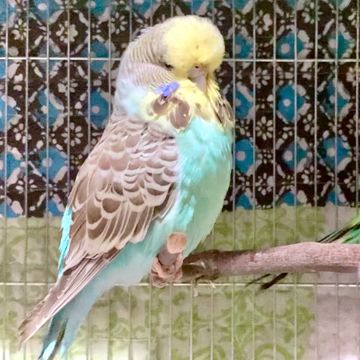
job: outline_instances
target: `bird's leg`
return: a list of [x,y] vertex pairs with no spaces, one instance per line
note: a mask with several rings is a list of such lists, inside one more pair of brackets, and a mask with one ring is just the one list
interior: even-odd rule
[[169,283],[179,280],[182,276],[182,271],[181,269],[183,261],[183,255],[182,253],[185,248],[186,244],[186,238],[185,234],[179,232],[175,232],[170,235],[166,243],[162,248],[153,263],[150,275],[150,280],[153,285],[157,287],[162,287]]

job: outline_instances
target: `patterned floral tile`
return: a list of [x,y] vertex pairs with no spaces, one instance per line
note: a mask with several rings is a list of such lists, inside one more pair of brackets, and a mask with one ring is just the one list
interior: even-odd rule
[[23,2],[14,0],[8,3],[7,12],[8,16],[7,20],[8,28],[8,52],[9,56],[25,56],[26,52],[27,32],[27,13],[26,4]]
[[7,117],[7,128],[8,132],[7,141],[6,157],[3,162],[6,162],[7,178],[8,213],[8,215],[24,215],[25,198],[26,164],[26,144],[27,140],[26,133],[26,121],[24,113],[26,96],[25,69],[25,61],[18,60],[8,62],[7,75],[8,80]]
[[70,22],[69,15],[64,6],[57,3],[50,2],[51,5],[48,10],[46,9],[43,14],[48,13],[48,17],[49,45],[49,50],[50,56],[64,57],[68,56],[69,40],[72,37],[68,33],[69,26]]
[[[119,1],[112,5],[110,20],[111,18],[111,56],[116,58],[120,58],[130,40],[131,34],[131,29],[130,25],[131,17],[130,6],[129,1]],[[103,38],[106,39],[106,34]]]
[[356,67],[356,63],[345,63],[339,65],[338,74],[337,97],[338,108],[337,131],[337,178],[340,190],[340,194],[344,197],[340,203],[355,206],[356,192],[355,183],[356,185],[356,164],[357,150],[356,146],[357,140],[357,136],[354,127],[356,130],[356,92],[352,91],[356,85],[356,80],[355,76]]
[[316,155],[315,142],[315,130],[313,125],[315,120],[315,90],[315,86],[309,86],[309,83],[313,84],[315,73],[315,64],[306,62],[299,65],[297,71],[297,121],[296,125],[297,135],[297,147],[296,151],[297,157],[297,190],[296,199],[298,204],[308,204],[315,205],[314,199],[315,197],[315,159]]
[[254,77],[254,71],[252,62],[236,62],[236,68],[235,105],[236,125],[235,164],[235,184],[236,206],[248,209],[252,207],[254,198],[253,189],[254,161],[255,163],[254,154],[255,147],[254,138],[254,91],[253,87]]
[[149,317],[150,325],[149,323],[151,337],[150,350],[151,358],[166,358],[166,355],[169,354],[170,336],[171,326],[170,324],[172,320],[169,315],[173,307],[170,290],[169,288],[164,291],[161,289],[151,289],[151,296],[150,308],[151,316]]
[[49,212],[53,215],[58,215],[63,212],[66,201],[68,189],[68,148],[67,144],[69,136],[68,133],[68,114],[69,110],[68,106],[67,93],[68,84],[67,79],[68,66],[67,61],[63,61],[51,60],[49,64],[49,76],[48,117],[48,130],[49,134],[48,147],[48,161],[43,162],[46,152],[43,156],[42,162],[44,163],[42,170],[44,173],[48,172],[48,177],[49,199],[48,206]]
[[89,153],[90,129],[88,121],[89,115],[88,73],[88,67],[89,65],[86,61],[81,60],[77,61],[71,61],[69,70],[70,72],[70,115],[68,127],[69,136],[68,143],[70,155],[70,180],[72,185],[77,173],[78,169],[84,161]]
[[1,0],[0,3],[0,56],[5,56],[6,50],[6,29],[7,17],[7,13],[6,9],[7,1],[5,0]]
[[[359,27],[359,23],[357,23],[357,15],[359,11],[358,5],[356,1],[339,1],[338,18],[338,33],[337,37],[338,47],[338,58],[343,59],[347,59],[356,58],[356,50],[357,28]],[[332,39],[336,38],[332,34]]]
[[[131,288],[130,292],[129,305],[129,309],[131,312],[129,315],[129,325],[131,328],[131,340],[136,341],[142,341],[146,339],[148,342],[152,318],[151,310],[153,305],[152,300],[152,291],[155,289],[152,289],[148,286],[140,286]],[[154,305],[156,306],[156,302]]]
[[131,39],[134,39],[140,32],[140,31],[148,26],[151,26],[151,20],[154,9],[152,6],[152,0],[146,0],[142,1],[137,1],[133,2],[131,9],[132,10],[131,15],[130,25],[131,33]]
[[[315,2],[311,0],[303,0],[301,1],[297,1],[297,10],[296,14],[297,28],[296,32],[297,40],[297,53],[298,59],[314,59],[316,54],[315,55],[316,39],[316,22],[317,18],[316,11],[317,11]],[[286,40],[291,42],[295,40],[294,35]],[[295,45],[292,46],[295,48]]]
[[358,11],[356,1],[340,1],[336,2],[321,0],[319,3],[318,15],[319,19],[318,29],[319,33],[319,58],[336,58],[336,56],[340,59],[354,58],[356,55],[356,37],[357,19],[356,15]]
[[[355,288],[347,288],[339,289],[335,286],[328,286],[324,287],[320,287],[317,292],[317,318],[316,322],[317,336],[328,339],[323,346],[318,347],[318,353],[320,358],[324,358],[332,360],[338,357],[343,358],[352,357],[356,359],[357,353],[352,350],[357,348],[355,337],[350,335],[359,330],[357,321],[351,325],[351,329],[347,328],[347,321],[354,317],[349,315],[349,310],[353,308],[358,303],[358,299]],[[333,330],[338,326],[345,330],[337,332]],[[313,334],[311,343],[317,344]],[[316,347],[313,344],[312,349]]]
[[211,19],[213,19],[213,2],[209,0],[191,0],[191,13],[197,15],[207,17]]
[[[101,134],[110,112],[118,61],[130,38],[134,38],[145,27],[175,15],[194,13],[214,20],[225,37],[227,58],[252,59],[254,46],[256,58],[269,60],[254,63],[226,61],[218,74],[220,85],[227,99],[236,106],[235,175],[224,208],[232,211],[234,201],[239,208],[236,213],[224,212],[215,227],[213,236],[199,248],[241,249],[309,240],[335,227],[336,208],[288,207],[295,204],[315,205],[315,181],[317,185],[317,205],[324,206],[328,204],[355,205],[356,159],[356,65],[356,1],[319,1],[318,9],[308,0],[291,1],[249,0],[161,0],[107,1],[28,0],[0,0],[0,57],[5,55],[6,19],[8,26],[8,56],[44,57],[48,54],[65,59],[31,60],[9,60],[7,71],[4,60],[0,60],[0,214],[18,218],[9,220],[6,228],[0,223],[2,267],[0,277],[3,282],[46,282],[55,280],[59,235],[59,219],[78,168]],[[118,287],[97,303],[87,323],[83,325],[68,359],[99,358],[105,354],[117,358],[145,359],[149,353],[156,359],[167,358],[170,351],[173,359],[188,359],[190,349],[195,359],[222,358],[253,358],[261,359],[275,355],[286,359],[299,358],[312,358],[313,347],[308,345],[314,319],[314,291],[307,287],[281,287],[256,297],[253,289],[240,286],[233,286],[174,287],[158,290],[143,286],[125,290]],[[24,359],[23,352],[17,352],[16,328],[27,309],[46,293],[46,286],[1,286],[0,292],[6,303],[6,313],[1,315],[0,327],[5,327],[7,352],[12,359]],[[311,62],[297,63],[297,75],[292,59],[315,59],[317,38],[319,59],[335,59],[349,59],[353,62],[340,62],[338,68],[331,62]],[[41,333],[27,345],[27,358],[34,359],[41,342]],[[340,353],[347,354],[352,344],[343,342]],[[5,105],[5,77],[8,81],[8,97]],[[7,202],[4,206],[4,180],[7,184]],[[4,134],[6,124],[8,143],[5,150]],[[273,67],[274,50],[279,62]],[[25,220],[24,214],[41,219]],[[352,294],[342,294],[345,303]],[[104,59],[88,61],[89,56]],[[273,209],[274,199],[280,207]],[[333,283],[332,278],[320,281]],[[314,81],[317,72],[318,89]]]
[[83,1],[84,5],[82,7],[79,0],[74,7],[69,12],[69,28],[65,31],[68,32],[68,39],[70,43],[70,56],[77,57],[87,57],[89,50],[89,39],[91,30],[89,25],[89,16],[90,18],[89,10],[87,5],[87,1]]
[[[213,287],[208,284],[200,284],[192,289],[188,286],[175,286],[162,289],[151,289],[145,285],[132,288],[128,290],[118,287],[100,299],[91,312],[87,322],[83,325],[69,354],[69,359],[83,358],[88,350],[90,358],[97,359],[100,351],[118,358],[127,358],[131,352],[142,360],[150,352],[155,359],[167,359],[170,349],[174,359],[188,359],[191,349],[194,358],[208,359],[210,354],[220,358],[227,358],[233,351],[237,358],[247,358],[255,353],[255,358],[260,359],[276,354],[286,359],[293,359],[295,350],[299,359],[307,359],[312,350],[308,347],[310,338],[314,334],[315,290],[308,286],[302,286],[300,280],[297,287],[282,285],[267,292],[257,293],[252,287],[245,287],[235,281],[234,286],[217,284]],[[24,256],[24,238],[26,219],[8,219],[7,236],[7,281],[24,281],[24,270],[27,265],[26,280],[41,282],[52,281],[56,270],[56,260],[60,218],[47,223],[45,219],[28,219],[27,241],[30,258]],[[256,246],[268,247],[274,241],[268,237],[274,226],[278,244],[312,240],[318,231],[322,233],[328,229],[327,223],[332,221],[331,213],[335,208],[288,207],[284,206],[276,210],[275,224],[272,210],[256,210]],[[6,325],[7,347],[16,360],[23,354],[17,351],[16,330],[26,311],[46,293],[46,286],[26,285],[0,288],[1,297],[6,299],[6,310],[0,316],[6,316],[6,322],[0,322],[0,328]],[[237,249],[252,248],[251,240],[253,211],[237,210]],[[231,247],[233,235],[232,224],[233,214],[225,211],[215,227],[215,241],[213,246],[225,249]],[[27,346],[27,357],[34,360],[41,343],[42,331]],[[347,293],[340,293],[340,321],[346,320]],[[317,319],[323,323],[329,320],[334,321],[335,317],[330,318],[322,311]],[[339,217],[342,224],[350,215],[350,209],[345,208],[344,216]],[[295,215],[298,223],[296,235],[292,224]],[[328,315],[336,308],[328,303]],[[345,341],[342,352],[352,341]],[[48,257],[46,253],[46,241],[48,241]],[[347,326],[354,326],[353,322],[349,320]],[[47,262],[51,274],[46,270]],[[243,282],[245,278],[235,280]]]
[[109,39],[110,28],[109,30],[112,9],[108,1],[104,2],[94,1],[90,5],[90,14],[89,18],[90,34],[90,53],[91,57],[102,57],[106,58],[109,57],[109,50],[110,46]]
[[[111,86],[111,90],[109,96],[113,96],[111,95],[114,94],[116,89],[116,80],[120,64],[120,60],[112,60],[110,64],[110,69],[111,73],[110,76]],[[110,102],[112,101],[111,99]]]
[[213,324],[213,310],[211,304],[211,296],[212,290],[208,287],[198,287],[196,290],[196,296],[193,296],[192,301],[192,316],[191,316],[193,325],[192,328],[192,349],[190,349],[193,358],[204,359],[211,358],[211,346],[212,337],[211,328]]
[[[7,228],[4,228],[4,222],[1,223],[2,244],[4,245],[1,252],[1,261],[5,266],[6,272],[1,272],[0,276],[1,282],[20,282],[25,280],[25,275],[28,282],[47,282],[54,281],[54,277],[57,271],[58,245],[60,237],[60,218],[45,220],[44,218],[41,222],[33,221],[26,222],[25,217],[18,217],[17,219],[13,219],[7,224]],[[28,257],[25,257],[24,249],[28,250]]]
[[171,0],[156,0],[158,1],[153,1],[152,10],[153,11],[152,18],[152,24],[154,25],[162,22],[168,18],[170,18],[172,14]]
[[[2,96],[0,98],[0,163],[2,164],[0,172],[1,176],[0,177],[0,216],[5,214],[5,209],[4,202],[5,196],[5,173],[4,169],[5,151],[5,135],[6,125],[5,116],[7,105]],[[5,61],[0,60],[0,95],[4,95],[5,91],[6,67]]]
[[345,175],[347,171],[352,172],[351,169],[354,165],[351,160],[351,151],[348,138],[341,127],[339,135],[339,119],[341,124],[346,124],[346,117],[354,103],[351,102],[351,98],[346,82],[338,75],[338,84],[334,75],[334,70],[330,68],[328,64],[322,64],[319,73],[321,80],[319,84],[318,96],[321,110],[318,114],[319,133],[318,152],[320,156],[319,163],[319,169],[323,169],[324,176],[328,175],[328,181],[322,186],[327,186],[327,195],[324,201],[329,201],[333,203],[344,204],[347,202],[339,182],[339,174]]
[[256,2],[255,8],[256,16],[255,20],[256,26],[255,36],[256,48],[256,58],[261,59],[269,59],[273,58],[274,50],[274,2],[269,0],[260,0]]
[[296,41],[295,36],[296,31],[295,30],[296,2],[284,1],[276,2],[275,17],[276,15],[276,57],[279,59],[293,59],[295,56],[295,45]]
[[276,96],[275,100],[276,106],[275,129],[276,139],[275,149],[276,169],[275,173],[276,195],[276,200],[279,204],[283,202],[289,205],[296,205],[295,182],[295,174],[297,171],[297,163],[299,159],[294,154],[298,152],[295,136],[296,129],[297,113],[295,110],[295,101],[299,109],[299,96],[295,90],[294,67],[294,63],[279,63],[276,67]]
[[178,16],[187,15],[191,14],[191,0],[173,0],[173,12],[174,16]]
[[252,58],[253,56],[254,38],[253,40],[254,26],[254,0],[235,0],[234,5],[234,45],[235,47],[233,56],[238,59],[245,59]]
[[[90,99],[89,105],[90,107],[91,139],[91,146],[95,145],[101,135],[109,115],[109,112],[111,100],[109,78],[109,61],[91,61],[91,76]],[[118,65],[118,61],[114,67],[115,69]],[[114,93],[113,89],[112,93]]]
[[319,0],[318,5],[318,57],[323,59],[324,58],[334,58],[336,50],[336,41],[335,37],[336,29],[336,2],[332,2],[324,0]]
[[6,271],[5,276],[7,282],[25,282],[25,268],[24,264],[27,258],[26,247],[24,243],[24,238],[26,242],[27,236],[27,230],[24,219],[23,217],[21,223],[16,225],[22,225],[22,227],[16,227],[8,226],[5,234],[3,234],[6,238],[7,246],[5,256],[3,262],[5,266]]
[[257,205],[267,207],[273,206],[275,197],[274,188],[274,152],[273,148],[274,140],[274,102],[272,93],[275,79],[274,80],[273,65],[270,63],[258,63],[256,70],[256,99],[257,103],[256,108],[255,136],[256,156],[255,161],[256,165],[255,174],[255,190]]
[[[30,203],[28,209],[23,209],[24,195],[15,194],[8,197],[8,215],[24,214],[26,210],[33,216],[42,216],[47,205],[53,215],[62,212],[70,179],[74,179],[78,167],[101,134],[109,113],[110,104],[108,59],[120,57],[130,38],[136,36],[141,29],[175,14],[193,13],[213,19],[225,36],[227,57],[252,58],[254,43],[257,58],[273,59],[274,28],[276,24],[276,55],[278,59],[291,61],[294,57],[312,59],[315,55],[315,30],[319,30],[319,57],[325,59],[334,57],[334,31],[338,17],[338,57],[347,59],[355,56],[354,37],[356,33],[356,2],[340,2],[337,9],[335,3],[320,1],[317,16],[314,4],[306,0],[297,2],[282,1],[275,4],[266,0],[254,1],[178,1],[136,1],[131,4],[125,0],[116,3],[95,1],[88,6],[86,1],[77,2],[32,0],[29,4],[29,56],[46,56],[48,36],[50,56],[83,57],[83,62],[75,60],[67,61],[49,60],[49,70],[46,62],[30,62],[29,72],[31,93],[28,122],[31,139],[27,140],[29,164],[25,164],[23,158],[25,143],[21,135],[12,136],[9,142],[8,161],[13,165],[20,164],[32,171],[26,183],[31,186]],[[335,68],[327,63],[320,63],[318,70],[319,89],[316,95],[308,83],[315,74],[315,65],[311,63],[298,64],[297,87],[294,91],[295,67],[290,63],[279,63],[275,71],[270,63],[257,63],[256,68],[257,86],[253,95],[252,75],[253,65],[245,62],[237,65],[235,110],[237,116],[236,173],[225,204],[225,209],[231,209],[234,200],[238,206],[249,208],[253,206],[253,180],[258,185],[255,203],[259,206],[272,206],[274,198],[279,203],[315,203],[315,183],[313,167],[315,160],[315,134],[318,140],[317,159],[318,204],[323,205],[328,201],[354,204],[355,195],[351,179],[355,176],[354,132],[355,106],[355,64],[342,64],[339,70],[339,115],[335,132],[335,121],[326,120],[334,117],[334,94]],[[9,18],[9,56],[25,55],[27,28],[17,29],[26,13],[27,3],[14,1],[7,2]],[[24,91],[18,83],[9,87],[10,105],[7,110],[9,117],[9,126],[16,131],[13,122],[19,122],[19,127],[24,126]],[[225,94],[232,102],[233,80],[231,62],[224,65],[219,73],[219,80]],[[25,62],[9,62],[9,73],[24,84]],[[338,147],[339,156],[346,157],[335,175],[333,160],[327,154],[325,148],[332,148],[331,142]],[[24,188],[25,171],[14,171],[19,178],[18,184],[9,184],[9,190],[14,191],[16,186]],[[319,104],[318,119],[321,129],[314,133],[314,109],[316,96]],[[110,77],[113,84],[119,62],[112,60]],[[107,61],[87,63],[88,54]],[[272,179],[274,154],[277,162],[276,178]],[[254,98],[256,102],[256,118],[252,117]],[[49,96],[46,87],[47,71],[49,71]],[[294,194],[295,171],[298,193]],[[256,14],[256,28],[253,28],[253,15]],[[49,201],[43,190],[48,187]],[[16,47],[16,54],[12,52],[11,43]],[[68,155],[71,166],[67,172]],[[256,41],[251,40],[255,29]],[[295,130],[299,138],[294,142]],[[276,97],[272,98],[275,85]],[[295,118],[296,111],[296,124],[289,118]],[[50,111],[46,115],[47,103]],[[281,134],[288,137],[285,142]]]
[[214,1],[214,5],[213,18],[214,22],[220,30],[224,38],[225,42],[225,58],[234,58],[233,51],[233,17],[232,0],[223,0],[221,1]]
[[28,105],[29,113],[27,121],[28,126],[27,133],[27,150],[28,154],[27,159],[27,202],[28,208],[26,209],[28,216],[37,216],[41,217],[45,215],[47,191],[47,175],[41,163],[41,158],[46,157],[47,145],[46,110],[40,99],[44,97],[46,92],[46,61],[33,60],[29,62],[28,69]]
[[6,300],[6,305],[5,309],[1,313],[1,323],[4,329],[4,333],[7,335],[7,339],[14,339],[11,341],[8,340],[6,344],[3,344],[6,346],[2,353],[7,353],[9,356],[17,352],[18,348],[15,341],[17,334],[17,324],[20,320],[24,313],[23,309],[24,303],[23,301],[24,297],[24,287],[16,287],[6,286],[2,285],[0,289],[1,293],[1,298]]
[[47,28],[48,12],[43,10],[41,4],[35,4],[34,1],[30,1],[30,4],[28,16],[28,30],[29,42],[28,41],[29,48],[29,56],[40,57],[45,57],[47,53]]

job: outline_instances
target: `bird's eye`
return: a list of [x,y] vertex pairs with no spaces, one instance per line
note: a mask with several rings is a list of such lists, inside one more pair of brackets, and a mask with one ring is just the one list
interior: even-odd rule
[[173,66],[167,63],[164,63],[165,68],[168,70],[172,70],[173,68]]

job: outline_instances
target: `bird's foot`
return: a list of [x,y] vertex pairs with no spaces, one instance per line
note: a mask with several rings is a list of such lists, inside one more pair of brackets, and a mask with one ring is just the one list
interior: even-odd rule
[[186,236],[182,233],[177,232],[170,235],[166,243],[160,251],[158,255],[155,259],[151,271],[150,276],[150,280],[153,285],[157,287],[163,287],[170,283],[174,282],[181,279],[182,275],[183,251],[186,245]]

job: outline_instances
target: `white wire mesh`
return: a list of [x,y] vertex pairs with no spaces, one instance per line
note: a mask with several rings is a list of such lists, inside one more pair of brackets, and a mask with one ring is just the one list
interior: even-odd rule
[[[271,206],[261,206],[258,199],[260,191],[257,182],[261,135],[257,129],[263,115],[253,104],[249,112],[253,160],[249,189],[252,206],[250,210],[238,209],[236,198],[241,179],[234,174],[232,182],[231,213],[224,213],[205,247],[232,249],[273,245],[278,243],[310,240],[334,229],[352,217],[359,204],[359,99],[360,7],[359,0],[330,2],[324,0],[287,2],[283,0],[181,1],[105,2],[65,2],[54,9],[53,1],[35,2],[9,0],[0,4],[0,14],[4,14],[1,30],[4,35],[4,53],[0,53],[0,62],[4,67],[0,96],[8,101],[13,87],[23,85],[24,106],[17,109],[23,122],[24,156],[19,168],[25,171],[22,209],[15,218],[7,215],[17,206],[4,207],[1,228],[2,277],[0,284],[2,299],[1,343],[3,359],[35,359],[40,347],[40,334],[21,351],[16,348],[15,329],[27,310],[43,296],[54,280],[56,264],[59,218],[52,213],[51,166],[45,166],[45,204],[42,219],[29,218],[32,192],[30,181],[33,172],[31,143],[29,135],[33,136],[31,99],[33,95],[31,72],[33,64],[44,64],[42,81],[45,85],[45,125],[41,134],[46,153],[45,162],[51,162],[54,131],[50,112],[52,96],[61,81],[53,75],[55,66],[64,68],[66,94],[61,111],[65,125],[66,179],[61,185],[66,194],[70,190],[74,171],[70,166],[78,154],[71,141],[76,139],[76,119],[94,117],[93,89],[105,83],[109,100],[121,52],[114,39],[124,36],[124,43],[142,27],[183,12],[187,6],[188,12],[208,16],[221,25],[229,42],[226,64],[232,70],[221,77],[236,109],[238,99],[237,92],[249,72],[252,103],[259,104],[268,97],[266,108],[270,113],[273,139],[270,151],[272,161]],[[200,284],[196,287],[188,284],[176,284],[164,290],[151,289],[145,282],[127,291],[118,287],[99,301],[91,313],[69,354],[68,359],[304,359],[360,359],[360,319],[355,307],[359,305],[359,289],[355,277],[327,275],[295,277],[263,294],[258,294],[255,287],[245,288],[246,279],[221,279],[213,284]],[[298,100],[299,76],[307,70],[314,75],[308,90],[313,89],[313,144],[314,182],[314,206],[273,206],[279,203],[277,128],[278,119],[277,92],[284,73],[290,74],[288,81],[295,87],[293,122],[294,140],[298,138]],[[354,133],[356,144],[355,199],[353,208],[341,206],[338,195],[339,152],[335,151],[335,205],[318,204],[322,186],[318,181],[318,158],[316,154],[321,137],[318,131],[318,112],[322,112],[319,90],[327,69],[333,72],[335,84],[334,96],[335,146],[337,150],[342,126],[338,107],[339,95],[339,72],[346,64],[355,71]],[[313,56],[298,58],[298,37],[294,36],[294,57],[279,58],[277,40],[281,38],[283,19],[289,16],[290,29],[298,35],[298,14],[314,5],[314,23]],[[340,15],[349,7],[353,8],[356,21],[355,49],[349,57],[338,57]],[[49,21],[43,21],[45,29],[44,49],[35,54],[30,22],[40,4],[45,4]],[[13,130],[12,109],[5,105],[0,111],[4,123],[3,140],[3,159],[13,150]],[[250,24],[252,47],[247,57],[238,52],[236,34]],[[324,38],[323,29],[335,25],[335,56],[324,56],[323,45],[317,45]],[[25,39],[15,56],[12,18],[25,19]],[[97,36],[97,23],[107,24],[106,53],[99,55],[93,49]],[[9,204],[12,163],[3,160],[3,204]],[[86,14],[85,52],[75,52],[76,43],[72,40],[83,28],[77,28],[77,20]],[[94,127],[89,119],[85,126],[86,145],[82,152],[88,153],[101,129]],[[84,112],[76,107],[76,94],[70,87],[79,86],[81,76],[85,84]],[[65,27],[64,52],[54,49],[54,38],[63,36],[59,22]],[[128,21],[116,34],[115,14],[116,8]],[[260,70],[271,74],[268,94],[259,84],[264,79]],[[299,175],[295,166],[291,184],[294,192],[298,194]],[[13,64],[23,67],[16,75],[24,75],[21,81],[11,74]],[[298,163],[298,144],[294,141],[294,164]],[[104,64],[97,80],[92,68]],[[332,9],[331,16],[320,11],[326,5]],[[99,15],[94,11],[97,7],[106,9]],[[239,118],[236,137],[243,126]],[[268,28],[266,36],[258,28]],[[111,110],[111,102],[107,101],[108,114]],[[306,226],[315,230],[304,232]],[[273,49],[267,53],[258,49]],[[50,20],[58,15],[57,21]]]

